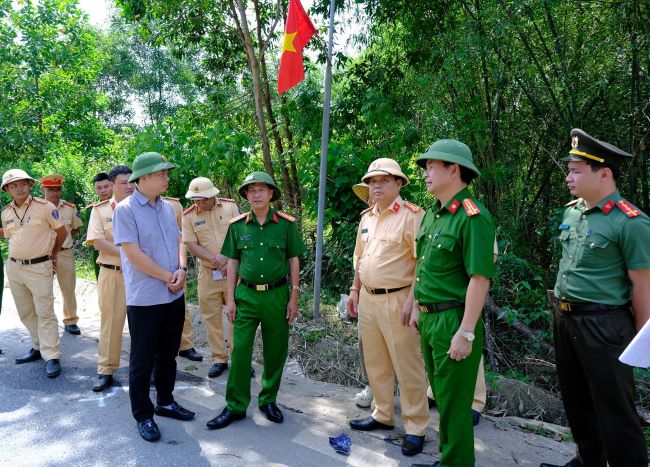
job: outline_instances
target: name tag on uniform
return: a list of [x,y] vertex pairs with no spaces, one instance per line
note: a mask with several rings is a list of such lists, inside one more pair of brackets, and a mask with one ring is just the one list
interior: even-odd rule
[[199,221],[195,223],[194,222],[194,226],[197,226],[205,224],[207,222],[204,220],[200,220],[202,221]]
[[14,219],[10,219],[6,221],[6,223],[7,225],[13,223],[14,221]]
[[244,236],[240,236],[239,240],[242,241],[247,241],[252,239],[252,235],[242,235]]
[[368,228],[363,228],[361,231],[361,235],[362,241],[366,241],[368,236]]

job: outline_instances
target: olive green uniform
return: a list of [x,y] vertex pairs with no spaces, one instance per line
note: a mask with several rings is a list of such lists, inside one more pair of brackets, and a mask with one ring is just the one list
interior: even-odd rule
[[[250,402],[250,377],[253,346],[257,328],[261,324],[263,344],[264,369],[261,380],[262,388],[258,398],[258,406],[275,403],[288,351],[289,326],[286,316],[290,293],[286,280],[289,270],[289,259],[301,255],[306,249],[296,225],[290,216],[270,209],[266,220],[261,226],[251,212],[243,214],[232,220],[221,251],[224,256],[239,261],[237,272],[242,282],[259,285],[250,287],[240,282],[235,291],[236,315],[234,323],[234,344],[226,393],[227,408],[234,414],[244,414]],[[270,285],[268,290],[257,290],[265,288],[264,284]]]
[[[470,277],[474,274],[491,278],[495,271],[492,246],[495,238],[495,229],[492,216],[482,204],[472,197],[468,189],[464,188],[443,207],[438,203],[426,212],[416,238],[418,259],[414,295],[420,306],[421,311],[418,324],[425,367],[436,400],[440,415],[439,435],[442,467],[468,467],[475,463],[471,409],[478,368],[482,353],[483,339],[483,323],[480,317],[474,330],[467,330],[476,334],[471,353],[467,358],[457,361],[450,358],[447,352],[463,318],[465,300]],[[459,301],[460,305],[438,312],[425,310],[424,306],[446,304]]]
[[[621,198],[620,193],[616,191],[589,210],[582,199],[575,201],[566,209],[559,231],[562,254],[554,294],[560,302],[555,308],[554,333],[556,364],[564,405],[574,438],[578,447],[578,460],[590,467],[621,466],[647,466],[648,462],[646,445],[634,404],[633,369],[617,359],[635,335],[635,330],[630,305],[632,286],[628,276],[628,270],[650,269],[650,218]],[[585,306],[602,309],[584,310]]]

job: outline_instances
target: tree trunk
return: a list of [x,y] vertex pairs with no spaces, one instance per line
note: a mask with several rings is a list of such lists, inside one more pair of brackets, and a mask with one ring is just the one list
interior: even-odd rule
[[293,135],[290,128],[290,119],[287,111],[286,110],[286,97],[283,93],[280,97],[281,105],[281,112],[284,122],[284,129],[289,151],[289,159],[292,179],[294,184],[294,204],[298,213],[302,212],[302,196],[301,185],[298,177],[296,163],[294,153]]

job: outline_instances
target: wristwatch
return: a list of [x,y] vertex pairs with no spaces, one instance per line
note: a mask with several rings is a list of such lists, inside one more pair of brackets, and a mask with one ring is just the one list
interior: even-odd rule
[[461,328],[459,326],[458,333],[469,342],[473,342],[475,339],[475,334],[465,331]]
[[187,267],[183,266],[179,266],[178,270],[182,270],[186,272],[188,271]]

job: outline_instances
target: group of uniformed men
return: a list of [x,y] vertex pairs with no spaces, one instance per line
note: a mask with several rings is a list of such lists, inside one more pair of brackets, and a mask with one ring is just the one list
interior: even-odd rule
[[[276,400],[288,348],[289,325],[296,319],[299,284],[299,257],[306,249],[293,218],[270,207],[281,195],[270,175],[255,171],[245,178],[238,191],[252,209],[240,215],[235,201],[218,197],[219,192],[207,177],[192,179],[185,197],[194,204],[183,212],[177,199],[161,197],[168,189],[169,171],[176,167],[157,153],[143,153],[134,160],[133,169],[122,165],[94,178],[96,190],[105,181],[112,185],[112,197],[104,190],[101,202],[92,205],[86,241],[98,251],[98,293],[101,321],[96,392],[108,388],[119,362],[123,324],[127,316],[131,338],[129,381],[132,410],[140,435],[149,442],[161,438],[153,414],[189,421],[195,415],[173,399],[177,354],[200,360],[191,341],[191,327],[184,299],[186,248],[199,260],[198,287],[200,313],[207,327],[212,360],[209,377],[220,376],[228,367],[227,341],[231,346],[225,409],[206,425],[213,430],[244,418],[250,401],[251,360],[256,329],[262,325],[264,364],[258,406],[270,421],[281,424],[283,417]],[[372,162],[355,192],[370,205],[362,212],[354,252],[354,276],[348,303],[349,314],[358,316],[364,364],[374,405],[371,416],[349,422],[352,429],[367,431],[394,428],[393,393],[397,376],[405,432],[401,451],[408,457],[422,452],[428,418],[427,385],[440,413],[439,442],[441,457],[433,466],[474,466],[473,428],[478,416],[470,410],[476,393],[485,400],[482,367],[483,326],[481,313],[495,269],[495,224],[488,210],[467,187],[480,174],[469,148],[459,141],[446,139],[433,143],[416,162],[423,170],[427,191],[437,199],[427,212],[400,197],[400,189],[410,182],[396,161],[383,157]],[[618,361],[618,356],[650,316],[650,219],[621,197],[615,186],[622,161],[632,155],[574,128],[568,161],[567,187],[577,200],[567,205],[559,236],[562,254],[555,291],[554,334],[558,375],[567,414],[578,452],[565,466],[647,466],[647,449],[635,407],[632,369]],[[1,188],[14,199],[2,212],[2,225],[10,246],[7,272],[20,317],[32,336],[33,347],[17,364],[45,358],[47,377],[60,374],[58,323],[53,309],[52,272],[57,276],[64,299],[64,330],[78,335],[71,242],[82,222],[75,206],[60,199],[63,177],[55,174],[40,179],[45,200],[29,195],[35,180],[19,169],[5,172]],[[152,375],[157,389],[157,406],[151,403],[148,390]],[[223,335],[222,310],[233,325],[228,339]]]

